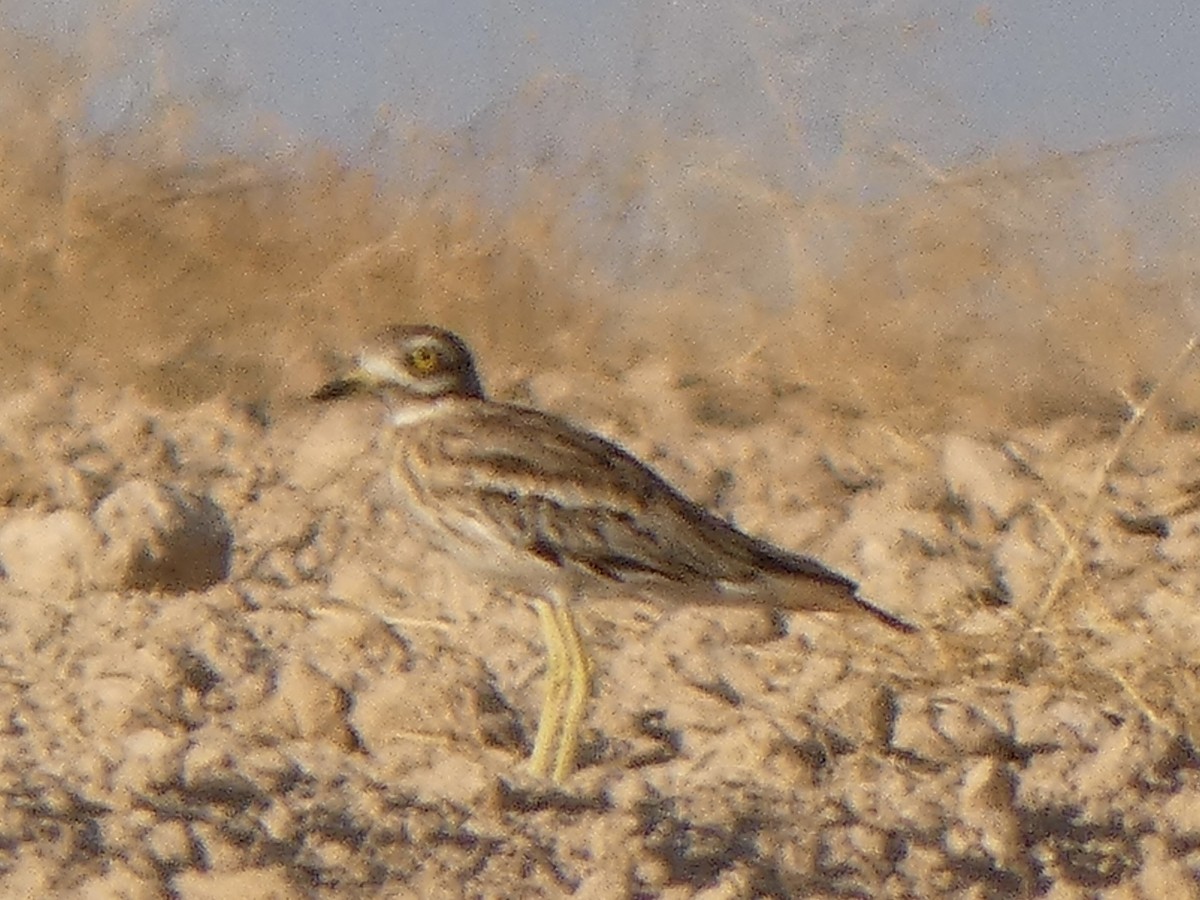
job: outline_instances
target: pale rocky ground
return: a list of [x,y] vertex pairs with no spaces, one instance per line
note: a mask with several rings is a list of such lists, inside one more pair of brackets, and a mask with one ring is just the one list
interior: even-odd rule
[[582,613],[598,672],[581,769],[560,789],[534,779],[524,769],[541,697],[543,664],[536,616],[521,599],[499,597],[423,549],[389,508],[381,461],[370,452],[378,411],[368,403],[244,409],[219,401],[168,415],[131,396],[54,378],[0,401],[0,896],[89,898],[446,897],[1179,897],[1200,895],[1200,754],[1196,749],[1200,644],[1200,516],[1188,499],[1200,469],[1194,433],[1161,429],[1131,447],[1097,496],[1094,479],[1118,434],[1078,420],[988,439],[949,434],[912,439],[866,419],[837,418],[805,391],[776,399],[767,416],[738,417],[746,404],[715,405],[662,368],[646,364],[610,384],[580,384],[557,372],[509,383],[505,393],[560,411],[623,442],[691,494],[751,531],[814,554],[861,580],[869,597],[922,626],[909,637],[862,619],[595,603]]

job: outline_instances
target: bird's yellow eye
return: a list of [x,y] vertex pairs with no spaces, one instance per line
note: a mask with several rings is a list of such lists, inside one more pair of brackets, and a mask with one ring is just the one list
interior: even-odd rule
[[414,348],[410,355],[411,368],[418,374],[427,375],[437,370],[441,362],[435,349],[425,346]]

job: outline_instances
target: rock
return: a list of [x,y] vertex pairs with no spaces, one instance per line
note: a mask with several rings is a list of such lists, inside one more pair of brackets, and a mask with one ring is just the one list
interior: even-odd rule
[[331,407],[320,417],[303,421],[303,438],[296,442],[290,465],[290,481],[305,492],[315,492],[335,482],[343,482],[348,478],[368,479],[376,467],[372,465],[375,451],[372,446],[383,410],[364,404],[347,404]]
[[1027,493],[1019,482],[1016,467],[999,449],[962,435],[950,435],[944,443],[942,466],[947,485],[954,496],[960,498],[973,508],[981,506],[987,510],[998,523],[1008,522],[1027,501]]
[[116,897],[125,900],[156,900],[163,895],[161,891],[133,867],[124,865],[122,861],[113,860],[111,864],[106,866],[103,874],[85,881],[71,892],[80,900],[111,900]]
[[6,446],[0,445],[0,506],[9,507],[27,505],[27,499],[35,495],[37,482],[30,471],[31,467],[23,457]]
[[228,574],[233,541],[230,526],[222,510],[210,498],[189,494],[175,487],[148,480],[137,480],[123,485],[103,500],[93,515],[93,521],[103,537],[103,546],[96,570],[96,584],[107,589],[175,592],[205,589],[225,579]]
[[891,731],[891,745],[893,749],[918,759],[943,761],[954,757],[955,749],[950,741],[934,727],[934,713],[928,703],[906,697],[898,697],[896,702]]
[[995,587],[997,595],[1018,608],[1035,609],[1045,592],[1052,580],[1054,569],[1063,550],[1053,546],[1053,556],[1036,522],[1023,518],[1013,527],[1004,532],[993,552]]
[[1018,866],[1021,858],[1022,848],[1021,822],[1016,809],[1015,792],[1016,779],[1005,765],[992,758],[984,758],[971,763],[964,773],[961,785],[959,810],[963,825],[975,833],[980,846],[992,857],[1006,867]]
[[155,826],[146,837],[146,845],[151,856],[160,864],[166,866],[181,867],[189,861],[194,852],[184,823],[177,821],[168,821]]
[[0,527],[0,566],[11,585],[21,591],[46,597],[65,597],[77,592],[88,583],[88,577],[101,543],[84,513],[73,510],[64,510],[46,515],[21,515]]
[[234,872],[218,872],[195,869],[183,872],[173,877],[171,894],[185,900],[216,900],[220,898],[238,897],[244,900],[281,900],[296,896],[296,888],[283,867],[241,870]]
[[348,748],[354,745],[345,719],[349,702],[334,683],[320,672],[301,660],[287,660],[277,675],[277,689],[271,705],[271,734],[281,733],[307,740],[323,738]]
[[466,744],[478,730],[478,718],[473,693],[466,684],[462,667],[449,660],[439,660],[433,665],[421,666],[388,679],[373,680],[352,695],[352,705],[347,718],[366,750],[378,759],[407,768],[409,758],[440,757],[445,747],[460,743]]
[[147,791],[149,785],[167,783],[177,770],[186,748],[187,740],[183,734],[171,734],[156,728],[144,727],[130,733],[126,731],[127,737],[120,741],[119,748],[114,757],[119,761],[111,777],[113,783],[119,790],[135,793]]

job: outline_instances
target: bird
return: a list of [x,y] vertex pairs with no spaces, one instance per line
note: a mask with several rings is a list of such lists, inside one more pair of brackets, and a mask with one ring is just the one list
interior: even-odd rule
[[788,610],[865,613],[891,628],[911,633],[916,627],[862,597],[855,582],[813,558],[783,549],[746,533],[684,496],[649,466],[622,447],[563,418],[530,407],[494,401],[485,394],[470,347],[458,335],[434,325],[393,325],[380,332],[358,355],[353,366],[311,394],[311,400],[329,402],[363,393],[381,398],[385,411],[383,440],[396,500],[431,545],[450,554],[491,589],[508,590],[531,599],[537,611],[546,648],[546,687],[529,764],[534,775],[560,784],[575,770],[580,734],[591,693],[592,666],[574,614],[581,600],[615,596],[667,605],[682,603],[748,606]]

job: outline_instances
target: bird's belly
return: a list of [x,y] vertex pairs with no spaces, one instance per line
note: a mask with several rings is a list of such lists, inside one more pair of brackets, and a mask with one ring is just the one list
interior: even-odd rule
[[416,536],[432,547],[454,558],[459,565],[495,587],[542,595],[563,574],[560,568],[511,540],[502,527],[482,511],[448,497],[439,503],[431,503],[428,497],[419,496],[402,479],[394,479],[395,486],[402,499],[409,521],[415,528]]

